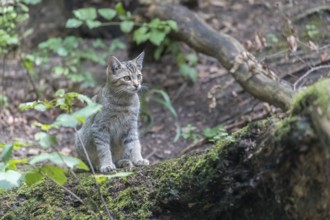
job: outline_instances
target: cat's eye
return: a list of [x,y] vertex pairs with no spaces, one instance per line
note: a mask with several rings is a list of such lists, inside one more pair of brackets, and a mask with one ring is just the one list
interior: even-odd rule
[[122,78],[126,81],[132,80],[131,79],[131,77],[129,76],[125,76]]
[[141,80],[142,79],[142,75],[140,74],[138,74],[137,77],[138,80]]

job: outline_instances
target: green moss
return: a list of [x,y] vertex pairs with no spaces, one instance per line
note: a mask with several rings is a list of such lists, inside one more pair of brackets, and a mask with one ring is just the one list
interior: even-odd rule
[[294,103],[293,107],[291,111],[293,113],[298,113],[303,109],[304,109],[308,106],[312,105],[316,105],[320,107],[324,110],[327,108],[330,102],[330,79],[326,79],[320,81],[309,87],[308,87],[297,94],[294,99]]
[[151,216],[152,204],[149,197],[149,190],[143,187],[131,187],[119,192],[118,195],[110,199],[109,204],[109,208],[113,211],[115,219],[145,219]]
[[[201,196],[213,189],[218,188],[214,184],[222,183],[222,171],[228,169],[228,164],[236,163],[243,148],[238,146],[240,138],[250,139],[251,137],[249,133],[252,129],[259,130],[253,126],[249,126],[236,133],[237,142],[231,142],[227,140],[219,142],[206,153],[194,153],[162,162],[154,166],[134,169],[134,174],[124,179],[120,178],[116,178],[104,181],[101,185],[100,190],[110,211],[116,219],[145,219],[154,217],[158,212],[167,213],[163,210],[176,210],[179,201],[183,204],[204,204],[200,200]],[[1,219],[32,219],[93,219],[107,216],[106,211],[103,205],[93,176],[89,173],[77,173],[78,179],[68,175],[68,181],[65,186],[81,198],[84,202],[84,204],[79,203],[69,194],[55,184],[48,180],[42,182],[31,187],[23,186],[16,190],[1,196],[2,201],[6,201],[6,205],[0,208],[0,213],[5,213]],[[197,192],[192,194],[186,191],[192,191]],[[204,205],[210,201],[205,201]]]
[[281,139],[284,135],[288,135],[292,129],[292,125],[295,125],[299,118],[298,116],[292,116],[284,119],[277,124],[275,130],[275,136],[277,139]]
[[59,186],[50,181],[43,181],[31,187],[24,185],[17,189],[9,192],[4,199],[8,202],[7,205],[7,210],[1,220],[6,219],[60,219],[66,217],[63,214],[63,208],[65,208],[64,201],[63,202],[64,193]]

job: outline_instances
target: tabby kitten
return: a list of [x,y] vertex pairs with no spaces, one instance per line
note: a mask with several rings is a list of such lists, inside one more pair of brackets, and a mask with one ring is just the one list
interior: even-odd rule
[[149,161],[142,158],[138,130],[138,118],[140,106],[139,98],[137,92],[141,89],[142,76],[141,72],[144,55],[144,51],[134,59],[129,61],[121,62],[114,56],[110,57],[107,70],[107,79],[106,83],[97,96],[93,97],[93,100],[102,105],[102,110],[86,119],[86,122],[78,132],[75,139],[78,156],[84,161],[88,162],[82,146],[81,141],[84,145],[95,170],[105,173],[109,172],[117,167],[122,167],[143,166],[149,165]]

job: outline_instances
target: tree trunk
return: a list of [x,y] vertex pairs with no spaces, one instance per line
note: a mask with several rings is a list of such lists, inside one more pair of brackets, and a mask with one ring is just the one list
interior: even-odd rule
[[[330,219],[330,201],[328,197],[330,193],[328,152],[329,148],[329,118],[330,100],[329,96],[330,80],[325,80],[308,89],[297,97],[292,114],[282,121],[266,120],[255,123],[234,134],[235,141],[231,142],[227,140],[220,142],[207,152],[200,154],[192,154],[166,161],[150,167],[134,170],[134,174],[126,178],[114,179],[107,180],[101,184],[101,191],[106,198],[107,205],[116,219],[275,219]],[[65,191],[55,185],[50,181],[44,181],[32,187],[23,186],[15,191],[2,195],[0,210],[3,219],[25,219],[38,217],[46,219],[97,218],[106,216],[104,209],[100,200],[94,180],[89,174],[79,174],[77,180],[71,175],[66,186],[83,200],[84,204],[79,203]]]

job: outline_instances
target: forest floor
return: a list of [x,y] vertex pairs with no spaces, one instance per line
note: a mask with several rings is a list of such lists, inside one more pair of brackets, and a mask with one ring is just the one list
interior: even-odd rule
[[[143,155],[153,163],[170,158],[179,156],[184,152],[204,149],[210,145],[206,143],[201,144],[203,129],[214,127],[221,124],[230,132],[242,127],[251,121],[256,120],[280,113],[278,109],[261,102],[245,92],[219,63],[216,59],[198,53],[198,62],[197,66],[198,76],[196,83],[192,83],[181,77],[174,57],[166,55],[158,62],[146,60],[144,66],[144,80],[150,89],[156,88],[168,92],[178,116],[177,120],[173,118],[167,109],[156,103],[148,103],[150,114],[153,118],[152,123],[141,120],[141,141],[143,148]],[[323,0],[311,1],[306,0],[294,1],[280,1],[276,2],[258,0],[240,1],[225,1],[207,0],[199,2],[199,6],[193,9],[199,16],[215,29],[226,33],[234,37],[251,49],[252,53],[261,60],[282,79],[294,82],[312,67],[327,63],[330,58],[329,44],[330,22],[330,7]],[[17,60],[8,58],[5,62],[1,61],[1,69],[3,91],[8,99],[8,103],[0,112],[0,140],[7,143],[17,139],[24,140],[33,140],[38,129],[33,124],[34,120],[50,124],[61,111],[53,110],[44,112],[28,111],[23,112],[18,109],[19,104],[34,100],[36,96],[25,72]],[[47,72],[40,73],[40,77],[34,81],[37,87],[44,88],[41,99],[51,99],[58,88],[63,88],[67,91],[76,91],[87,95],[91,97],[100,89],[105,79],[105,66],[85,66],[93,73],[98,86],[91,88],[87,88],[71,82],[67,79]],[[57,136],[59,143],[56,147],[59,151],[65,154],[75,155],[74,146],[74,133],[72,129],[63,128],[52,132]],[[190,124],[198,129],[194,132],[198,135],[195,141],[181,138],[174,142],[178,131],[177,127],[184,128]],[[30,147],[15,151],[15,156],[32,156],[40,153],[43,149],[36,147]],[[287,38],[292,28],[299,48],[290,55],[288,51]],[[113,54],[121,59],[131,58],[126,50],[119,50]],[[312,76],[313,81],[321,76],[329,75],[329,69],[325,69]],[[209,92],[217,91],[215,108],[208,97]],[[310,50],[309,39],[318,46],[319,50]],[[184,50],[191,51],[187,46],[183,46]],[[263,45],[264,38],[268,45]]]

